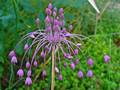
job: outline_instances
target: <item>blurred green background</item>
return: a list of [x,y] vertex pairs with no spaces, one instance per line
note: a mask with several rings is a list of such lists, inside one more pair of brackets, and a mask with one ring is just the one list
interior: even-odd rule
[[[82,34],[90,38],[94,43],[93,43],[88,40],[85,41],[82,47],[83,53],[84,53],[86,57],[92,57],[95,63],[94,67],[92,67],[92,69],[94,73],[94,77],[90,79],[85,76],[83,79],[79,79],[77,76],[78,69],[81,69],[84,73],[84,75],[89,68],[88,66],[87,66],[85,58],[81,55],[79,55],[80,59],[80,65],[76,66],[76,70],[72,71],[68,66],[67,69],[63,68],[62,67],[63,81],[58,81],[56,78],[55,89],[56,90],[120,90],[120,0],[96,0],[97,5],[101,12],[99,16],[87,0],[52,0],[54,6],[58,8],[63,7],[65,12],[65,16],[66,26],[69,24],[73,24],[74,28],[74,29],[73,33],[77,33]],[[17,82],[16,75],[16,67],[12,66],[8,57],[8,55],[9,51],[13,49],[18,41],[19,41],[21,37],[27,33],[36,29],[36,26],[34,21],[36,17],[39,17],[41,22],[40,25],[43,29],[44,27],[45,9],[49,3],[49,0],[0,0],[0,90],[22,90],[27,88],[29,88],[24,85],[24,80],[21,80]],[[28,89],[31,90],[45,90],[48,86],[49,76],[49,72],[46,79],[47,80],[38,80]],[[106,54],[110,55],[111,59],[111,61],[107,64],[106,65],[103,61],[103,57],[105,53]],[[22,48],[21,46],[17,48],[17,52],[20,57],[22,57],[23,53],[23,46]],[[39,72],[41,68],[39,68],[37,72]]]

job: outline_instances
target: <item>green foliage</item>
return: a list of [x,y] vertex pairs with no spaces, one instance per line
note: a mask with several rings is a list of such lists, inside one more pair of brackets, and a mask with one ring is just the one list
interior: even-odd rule
[[[86,0],[53,0],[53,4],[57,7],[63,7],[65,10],[65,17],[66,23],[70,23],[73,24],[74,28],[74,33],[79,33],[87,36],[90,39],[86,39],[84,43],[82,44],[83,46],[81,47],[85,56],[81,54],[79,55],[80,59],[80,65],[77,65],[75,70],[73,71],[70,69],[69,64],[66,70],[63,66],[62,69],[63,81],[59,81],[57,80],[57,76],[56,74],[55,86],[55,90],[119,90],[120,88],[120,30],[120,16],[119,18],[120,10],[120,4],[119,0],[96,0],[99,7],[101,11],[103,10],[107,2],[111,1],[113,3],[109,5],[109,6],[104,12],[101,16],[100,20],[96,23],[96,13],[95,11]],[[0,58],[0,79],[1,77],[0,86],[0,90],[4,90],[5,88],[9,89],[12,85],[12,90],[23,90],[27,88],[24,84],[24,79],[17,82],[16,75],[16,70],[19,66],[15,66],[15,68],[12,68],[8,56],[9,51],[14,48],[16,44],[24,34],[25,34],[36,29],[36,27],[34,21],[35,17],[39,17],[41,21],[41,27],[44,27],[45,9],[47,6],[49,2],[48,0],[1,0],[0,3]],[[48,64],[49,65],[45,68],[49,68],[47,70],[48,76],[47,74],[46,80],[38,80],[35,82],[33,84],[29,89],[32,90],[41,90],[44,88],[48,88],[49,86],[50,73],[49,69],[50,65]],[[87,57],[92,57],[95,63],[94,67],[90,68],[88,66],[86,63],[86,58],[89,58]],[[111,56],[111,60],[108,64],[104,64],[103,58],[104,54],[107,54]],[[88,69],[91,69],[92,69],[94,73],[94,77],[90,79],[86,77],[86,73]],[[23,54],[23,45],[20,47],[16,47],[17,52],[20,58]],[[80,79],[77,77],[78,69],[82,70],[84,74],[84,78]],[[40,67],[35,73],[40,73],[41,69]],[[96,29],[96,33],[95,35],[95,31]]]

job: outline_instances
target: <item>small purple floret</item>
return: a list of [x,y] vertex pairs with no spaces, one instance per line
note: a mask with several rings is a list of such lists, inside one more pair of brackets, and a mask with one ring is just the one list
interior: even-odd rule
[[76,59],[75,62],[75,64],[78,64],[79,63],[79,59]]
[[67,63],[65,61],[64,65],[65,69],[67,67]]
[[83,72],[80,70],[79,69],[78,76],[79,78],[83,78]]
[[32,84],[32,81],[30,77],[27,77],[25,81],[25,84],[29,86]]
[[64,11],[63,8],[60,8],[59,10],[59,14],[63,14]]
[[30,63],[31,62],[27,61],[26,66],[27,69],[31,68],[30,67]]
[[24,50],[27,51],[29,49],[29,45],[26,43],[24,47]]
[[62,79],[62,74],[59,74],[58,79],[59,80],[61,81]]
[[74,55],[78,55],[78,49],[75,49],[74,51]]
[[73,71],[75,69],[75,65],[72,61],[70,65],[70,66]]
[[72,30],[73,28],[72,24],[71,26],[70,24],[69,29]]
[[23,77],[24,74],[23,69],[19,69],[17,72],[17,74],[19,77]]
[[92,59],[90,57],[87,62],[87,63],[89,66],[93,66],[94,63]]
[[104,57],[104,62],[107,63],[110,61],[110,56],[106,55]]
[[50,17],[48,16],[46,16],[45,21],[48,25],[51,21]]
[[38,18],[37,17],[35,21],[36,25],[39,25],[40,23],[40,19]]
[[29,77],[30,77],[32,72],[30,71],[32,70],[28,70],[27,75]]
[[46,70],[43,70],[42,73],[42,78],[44,79],[46,76],[47,75]]
[[53,4],[49,3],[48,8],[51,9],[52,9],[52,5]]
[[53,15],[55,18],[56,16],[56,12],[54,10]]
[[47,15],[51,15],[52,11],[48,8],[46,8],[46,13]]
[[93,75],[93,74],[92,70],[88,70],[87,75],[88,77],[92,77]]
[[38,63],[35,59],[34,64],[34,66],[37,67],[38,65]]
[[34,40],[35,36],[33,31],[29,36],[31,37],[29,38],[33,38]]
[[11,52],[10,50],[9,57],[12,58],[14,56],[16,56],[16,54],[14,50],[12,50]]
[[41,57],[44,58],[45,58],[45,54],[43,50],[41,53]]
[[17,59],[16,56],[13,56],[11,60],[12,65],[13,64],[16,64],[17,63]]

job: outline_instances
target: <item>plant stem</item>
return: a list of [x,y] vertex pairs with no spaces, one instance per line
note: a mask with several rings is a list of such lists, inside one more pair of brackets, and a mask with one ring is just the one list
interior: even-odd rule
[[54,60],[55,62],[54,53],[54,45],[52,48],[52,69],[51,82],[51,90],[54,90],[54,74],[55,76],[54,69]]

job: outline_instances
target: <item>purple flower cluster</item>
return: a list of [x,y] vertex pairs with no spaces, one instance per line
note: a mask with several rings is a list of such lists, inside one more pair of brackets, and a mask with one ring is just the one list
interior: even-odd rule
[[[23,37],[20,42],[26,41],[28,42],[32,40],[32,43],[26,43],[24,46],[24,50],[25,52],[21,61],[21,65],[18,71],[17,70],[17,74],[19,77],[23,77],[24,75],[24,71],[22,65],[25,65],[22,63],[25,63],[27,71],[27,76],[25,82],[25,84],[29,86],[30,85],[32,84],[32,78],[31,80],[32,72],[32,67],[36,68],[39,66],[39,62],[45,64],[46,60],[47,57],[51,56],[52,48],[53,46],[54,48],[56,62],[58,60],[59,63],[54,62],[56,66],[60,66],[58,69],[58,67],[54,67],[57,73],[59,73],[58,79],[61,80],[63,79],[61,71],[58,72],[58,70],[62,70],[61,69],[61,65],[57,65],[60,64],[62,55],[64,57],[62,58],[68,59],[70,62],[70,67],[73,71],[75,68],[75,67],[79,62],[79,60],[77,56],[79,52],[81,45],[81,43],[73,42],[75,41],[82,42],[81,39],[82,38],[86,37],[85,36],[78,34],[71,34],[70,31],[73,30],[73,26],[71,25],[69,25],[68,29],[65,27],[64,12],[63,8],[60,8],[57,12],[57,8],[53,8],[52,4],[50,3],[46,9],[45,12],[46,12],[45,23],[45,28],[43,29],[39,29],[35,31],[29,33],[24,36]],[[15,51],[14,50],[9,53],[9,58],[11,59],[11,63],[14,64],[18,63]],[[47,73],[44,67],[43,68],[41,76],[44,79],[47,74]],[[93,64],[94,64],[92,59],[89,59],[88,62],[87,62],[89,66],[93,66]],[[92,77],[93,74],[91,70],[90,69],[87,73],[88,78],[89,77]],[[78,77],[81,78],[83,77],[83,72],[81,71],[78,72]],[[35,22],[36,22],[37,26],[40,24],[40,21],[38,17]],[[107,56],[104,57],[106,63],[107,62],[108,62],[110,58]],[[67,67],[67,63],[65,61],[64,63],[64,67]],[[30,56],[29,57],[29,52],[32,52],[32,55]],[[59,53],[60,51],[61,53],[61,54]],[[72,60],[75,59],[75,61]],[[41,60],[38,59],[43,59]]]

